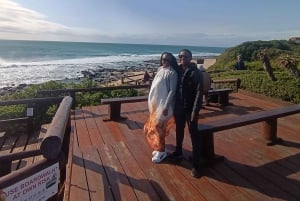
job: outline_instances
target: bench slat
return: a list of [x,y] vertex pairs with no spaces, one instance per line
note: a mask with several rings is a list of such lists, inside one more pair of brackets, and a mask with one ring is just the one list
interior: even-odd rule
[[118,103],[127,103],[140,102],[148,100],[148,96],[137,96],[133,97],[127,97],[117,98],[113,98],[101,99],[101,103],[103,104]]
[[234,90],[230,88],[224,88],[222,89],[211,89],[207,92],[212,93],[216,93],[227,92],[231,92]]
[[120,116],[121,110],[121,104],[124,103],[130,103],[147,101],[148,100],[148,96],[136,96],[134,97],[129,97],[113,98],[101,99],[101,103],[104,104],[109,104],[108,112],[110,117],[110,120],[117,120],[122,119],[121,114]]
[[248,114],[236,117],[228,118],[206,123],[199,126],[198,127],[199,132],[208,131],[213,131],[215,132],[242,126],[260,122],[265,121],[269,119],[276,119],[281,117],[290,115],[295,114],[300,112],[300,104],[296,105],[294,105],[285,107],[283,108],[275,109]]

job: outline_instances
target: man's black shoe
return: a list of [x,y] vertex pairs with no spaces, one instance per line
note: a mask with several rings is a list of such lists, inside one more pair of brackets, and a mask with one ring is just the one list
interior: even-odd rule
[[169,156],[170,159],[175,160],[179,160],[183,159],[183,155],[182,152],[178,151],[174,151],[176,152],[171,153]]

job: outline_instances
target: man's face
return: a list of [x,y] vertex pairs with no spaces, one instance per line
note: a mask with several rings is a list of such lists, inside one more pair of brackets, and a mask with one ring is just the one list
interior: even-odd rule
[[181,65],[182,63],[182,66],[186,66],[189,65],[190,61],[191,61],[191,57],[189,53],[185,51],[181,51],[179,54],[179,61]]

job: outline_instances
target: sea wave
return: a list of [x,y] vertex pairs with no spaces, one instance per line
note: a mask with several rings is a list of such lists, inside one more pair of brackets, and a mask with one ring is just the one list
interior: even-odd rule
[[147,55],[123,54],[119,55],[110,56],[88,57],[84,58],[64,59],[60,59],[41,61],[11,61],[0,58],[0,68],[14,67],[35,66],[60,65],[70,65],[75,64],[73,65],[84,64],[100,64],[120,62],[140,62],[153,59],[158,59],[160,55],[157,54]]

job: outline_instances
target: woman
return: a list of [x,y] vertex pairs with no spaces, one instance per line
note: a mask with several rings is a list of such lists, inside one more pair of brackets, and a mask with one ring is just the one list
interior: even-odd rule
[[176,59],[171,53],[165,52],[161,56],[160,61],[160,65],[154,78],[150,90],[148,100],[148,104],[150,116],[144,126],[144,131],[146,135],[147,140],[149,144],[154,151],[152,153],[152,162],[159,163],[167,156],[167,152],[165,150],[165,136],[167,136],[174,122],[173,117],[173,108],[175,100],[175,96],[177,84],[177,74],[175,70],[178,66]]

